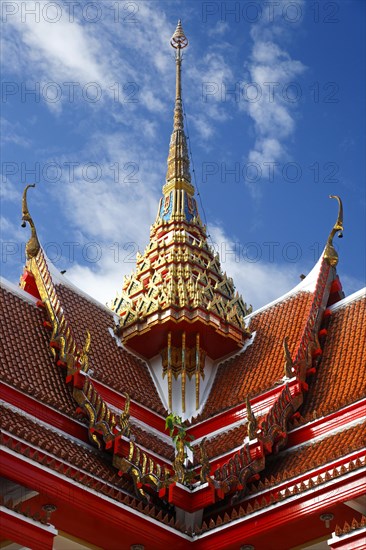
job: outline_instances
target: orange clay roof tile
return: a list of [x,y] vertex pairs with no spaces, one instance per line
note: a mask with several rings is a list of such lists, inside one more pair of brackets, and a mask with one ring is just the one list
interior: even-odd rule
[[49,345],[49,336],[42,324],[45,318],[44,311],[22,300],[17,296],[0,287],[0,311],[2,320],[0,330],[0,345],[1,355],[5,358],[0,365],[0,373],[2,381],[71,416],[75,416],[75,405],[70,388],[65,383],[63,373],[55,366]]
[[257,331],[254,341],[243,353],[224,363],[219,367],[214,384],[202,413],[198,419],[202,420],[243,402],[248,394],[252,397],[270,388],[284,376],[283,338],[288,335],[288,343],[291,354],[294,356],[301,339],[302,334],[309,315],[313,294],[305,292],[300,292],[283,301],[253,316],[250,325],[251,332]]
[[120,487],[128,487],[132,490],[132,484],[121,479],[117,474],[116,470],[106,459],[106,457],[90,447],[76,443],[75,440],[67,437],[58,432],[52,430],[7,407],[0,406],[0,411],[1,425],[2,429],[20,438],[57,458],[61,459],[76,467],[81,469],[91,474],[102,478],[104,482],[112,483]]
[[[243,441],[247,434],[247,424],[242,424],[232,429],[224,432],[206,441],[205,446],[206,453],[209,460],[231,451],[233,449],[243,445]],[[200,464],[201,459],[200,449],[194,446],[194,465]]]
[[127,392],[132,399],[162,414],[167,414],[162,404],[147,366],[144,362],[139,360],[118,345],[110,330],[114,328],[113,315],[93,302],[88,300],[64,285],[57,285],[56,289],[68,320],[73,329],[74,334],[78,342],[83,342],[88,329],[91,334],[91,345],[89,355],[89,364],[93,372],[93,377],[120,392]]
[[[335,309],[331,318],[325,343],[323,357],[317,374],[309,379],[309,390],[304,396],[304,403],[301,408],[301,421],[294,422],[294,426],[304,423],[334,411],[365,396],[366,374],[366,298],[360,299],[340,305]],[[250,391],[250,385],[255,383],[259,363],[263,361],[261,365],[263,378],[266,381],[265,372],[273,372],[273,368],[277,365],[278,379],[282,376],[283,355],[281,338],[277,351],[281,352],[273,355],[269,352],[267,364],[261,357],[260,350],[254,348],[257,341],[262,342],[271,338],[268,334],[261,339],[258,333],[252,348],[248,348],[243,354],[222,366],[218,374],[219,379],[223,387],[230,388],[236,374],[235,367],[239,367],[241,373],[247,372],[251,374],[245,384]],[[246,425],[242,425],[237,428],[225,431],[206,442],[206,449],[209,460],[227,452],[241,445],[246,434]],[[266,317],[266,321],[259,319],[251,325],[252,331],[254,326],[257,331],[268,328],[269,311]],[[200,453],[198,448],[194,456],[194,464],[200,463]],[[277,319],[273,316],[272,321],[277,327],[281,327],[281,318]],[[219,386],[216,380],[217,386],[210,398],[218,394]],[[259,362],[255,363],[255,355]],[[234,396],[239,394],[239,389]],[[257,392],[252,390],[252,395]]]
[[289,450],[269,457],[266,463],[266,468],[262,475],[264,477],[277,476],[281,474],[282,479],[288,479],[300,475],[317,466],[323,465],[364,447],[366,442],[366,423],[362,423],[331,435],[319,441]]
[[318,371],[309,384],[309,390],[300,413],[305,417],[315,411],[321,411],[325,414],[336,410],[365,396],[366,392],[366,298],[364,297],[336,308],[331,316],[324,347],[323,356]]
[[[49,334],[44,327],[45,312],[5,289],[0,287],[1,316],[2,320],[0,331],[1,338],[0,347],[2,355],[6,360],[1,362],[0,374],[3,381],[47,404],[71,416],[76,416],[75,410],[76,404],[72,397],[72,390],[65,383],[63,372],[54,363],[49,344]],[[153,381],[146,365],[118,346],[108,329],[113,328],[113,316],[102,308],[64,286],[58,284],[57,291],[66,314],[78,342],[84,343],[87,328],[91,332],[90,367],[94,370],[93,377],[105,383],[118,391],[129,393],[131,398],[153,410],[165,414],[165,410],[162,405]]]
[[[213,506],[206,509],[204,516],[204,522],[202,526],[202,532],[214,527],[250,513],[254,510],[258,510],[267,506],[276,500],[272,496],[272,501],[260,496],[256,499],[257,493],[261,493],[264,488],[268,489],[293,478],[305,474],[316,467],[324,466],[336,459],[363,448],[365,444],[365,422],[311,444],[272,456],[268,459],[266,470],[262,472],[260,480],[248,485],[249,495],[245,495],[243,500],[225,509],[226,513],[220,512],[223,518],[217,513],[217,507]],[[343,475],[342,468],[338,468],[337,472],[330,466],[330,473],[328,470],[315,480],[311,486],[320,484],[337,475]],[[298,482],[292,489],[286,489],[284,499],[294,494],[309,489],[309,483]],[[350,463],[344,470],[344,474],[353,468],[362,467],[363,462],[355,460],[352,467]]]
[[[0,406],[0,415],[2,431],[0,433],[0,440],[4,445],[36,462],[40,462],[44,466],[70,477],[75,480],[135,509],[140,510],[144,515],[152,517],[164,523],[170,522],[173,527],[180,528],[174,520],[172,512],[167,512],[165,504],[155,500],[151,503],[145,504],[135,497],[135,492],[132,480],[118,476],[117,470],[112,466],[111,461],[105,453],[101,453],[94,448],[79,444],[62,434],[33,421],[24,415],[6,407]],[[22,439],[32,447],[38,449],[36,453],[30,452],[26,444],[19,445],[17,438]],[[72,467],[76,469],[77,476],[71,471]],[[42,457],[43,453],[47,453],[46,460]],[[9,438],[4,432],[11,434]]]
[[135,442],[149,450],[154,452],[170,461],[174,461],[174,447],[170,445],[164,441],[159,437],[153,434],[149,433],[138,426],[132,423],[131,428],[131,433],[135,438]]

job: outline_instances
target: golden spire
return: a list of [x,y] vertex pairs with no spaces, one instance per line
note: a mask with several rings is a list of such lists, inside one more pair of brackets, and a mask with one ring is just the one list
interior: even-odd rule
[[180,19],[176,29],[171,39],[170,44],[176,51],[175,55],[176,69],[176,87],[173,131],[170,142],[169,153],[167,162],[168,166],[166,178],[166,183],[163,188],[164,195],[167,196],[172,189],[183,189],[192,197],[194,193],[194,189],[191,183],[188,152],[186,138],[184,131],[181,80],[182,50],[188,45],[188,41],[184,33]]
[[338,211],[338,215],[337,220],[328,238],[327,243],[325,248],[324,257],[329,264],[333,267],[337,265],[338,261],[338,255],[333,244],[333,239],[336,233],[339,232],[338,238],[343,237],[342,231],[344,230],[343,223],[343,207],[342,202],[339,196],[331,195],[330,194],[329,198],[333,198],[337,200],[339,206]]

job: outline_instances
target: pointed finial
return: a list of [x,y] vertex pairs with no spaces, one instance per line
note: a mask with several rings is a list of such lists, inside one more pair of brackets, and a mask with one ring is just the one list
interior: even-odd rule
[[342,233],[344,229],[343,224],[343,207],[342,202],[339,196],[334,195],[330,195],[329,198],[333,198],[337,200],[339,204],[337,221],[329,235],[325,249],[324,256],[325,260],[333,267],[337,266],[338,260],[338,254],[334,247],[333,243],[333,239],[336,233],[339,232],[338,238],[344,237]]
[[28,189],[32,187],[34,188],[36,184],[31,184],[26,186],[23,193],[22,202],[22,227],[26,227],[26,222],[28,222],[31,228],[31,236],[29,240],[26,245],[26,255],[28,259],[30,259],[36,256],[40,248],[40,244],[38,240],[36,229],[33,221],[28,209],[27,200],[27,193]]
[[288,378],[292,378],[293,374],[293,362],[290,351],[289,352],[288,341],[288,336],[285,336],[283,340],[283,344],[284,354],[285,364],[284,368],[285,372],[285,377]]
[[[175,31],[170,41],[171,46],[176,50],[175,56],[176,72],[176,87],[173,126],[173,132],[171,136],[167,165],[168,163],[166,182],[163,188],[163,192],[165,197],[163,205],[163,214],[165,209],[169,210],[169,205],[174,203],[174,211],[171,209],[171,215],[179,215],[185,217],[185,212],[188,208],[188,198],[191,199],[194,194],[194,188],[191,182],[188,151],[186,138],[184,130],[184,117],[183,112],[181,76],[182,56],[181,50],[188,45],[188,41],[184,33],[180,19]],[[173,200],[171,193],[183,191],[187,194],[187,198],[181,197]],[[189,204],[193,205],[192,216],[196,214],[196,205],[190,202]]]
[[179,20],[175,31],[170,41],[171,46],[175,49],[181,49],[185,48],[188,44],[188,40],[185,35],[181,24],[181,20]]
[[249,396],[247,396],[245,402],[246,400],[247,421],[247,429],[249,440],[251,440],[255,439],[256,435],[256,431],[258,426],[258,423],[252,409]]

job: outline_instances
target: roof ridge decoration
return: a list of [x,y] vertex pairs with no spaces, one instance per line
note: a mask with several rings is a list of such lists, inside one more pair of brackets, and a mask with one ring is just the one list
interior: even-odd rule
[[343,224],[343,206],[342,201],[340,197],[336,195],[330,195],[329,198],[335,198],[338,202],[338,215],[337,220],[328,238],[324,253],[324,257],[327,262],[334,268],[338,263],[338,254],[334,247],[333,243],[333,239],[337,232],[339,238],[343,238],[343,233],[342,233],[344,229]]
[[[243,319],[251,310],[235,289],[233,281],[222,271],[218,254],[208,245],[206,231],[199,216],[189,169],[189,162],[183,117],[181,69],[182,63],[182,50],[189,44],[179,21],[170,43],[175,50],[176,80],[173,130],[170,142],[166,180],[155,223],[151,226],[150,241],[143,254],[137,254],[136,272],[124,279],[121,293],[110,304],[111,309],[120,317],[115,330],[125,346],[148,360],[160,356],[163,365],[159,375],[166,390],[166,401],[170,410],[187,414],[186,400],[189,400],[189,414],[199,409],[203,393],[202,384],[209,359],[215,361],[242,348],[250,333]],[[191,398],[194,393],[193,405]]]
[[[314,265],[308,275],[292,288],[279,297],[251,312],[246,320],[248,322],[257,315],[281,303],[285,300],[290,298],[300,292],[314,292],[320,269],[325,258],[327,262],[334,261],[333,267],[336,267],[338,260],[338,254],[334,248],[333,239],[336,232],[343,231],[343,206],[340,197],[331,195],[328,197],[337,199],[339,206],[337,222],[332,229],[328,238],[324,249],[318,260]],[[340,239],[343,235],[339,234]]]
[[[88,354],[91,343],[90,334],[87,330],[86,340],[82,348],[77,344],[65,315],[48,267],[46,259],[37,237],[35,225],[29,213],[27,202],[27,191],[32,185],[26,187],[23,193],[23,228],[28,221],[32,231],[30,238],[26,246],[27,262],[21,284],[26,287],[31,284],[31,289],[40,299],[37,306],[45,308],[49,321],[44,321],[44,326],[51,332],[50,341],[50,346],[57,366],[66,370],[66,383],[72,383],[73,396],[79,407],[76,411],[88,417],[89,424],[88,433],[90,441],[100,449],[104,442],[104,449],[113,451],[113,464],[118,470],[120,475],[129,474],[133,478],[136,490],[142,497],[146,496],[144,491],[141,487],[143,481],[158,489],[163,481],[169,478],[170,470],[165,468],[163,472],[161,465],[139,448],[130,438],[130,416],[129,409],[130,401],[129,396],[125,394],[125,406],[121,414],[115,414],[95,388],[89,374]],[[29,277],[34,280],[34,286],[29,281]]]
[[285,446],[287,439],[287,427],[288,421],[296,412],[303,402],[305,392],[309,389],[306,380],[309,375],[315,373],[320,364],[325,338],[321,338],[323,344],[320,344],[318,334],[323,319],[323,315],[331,292],[331,288],[336,276],[335,268],[337,257],[332,242],[334,235],[339,231],[343,231],[343,211],[341,198],[331,196],[339,201],[339,209],[337,221],[329,236],[326,249],[328,253],[323,254],[307,322],[298,347],[293,357],[287,344],[287,336],[283,339],[284,357],[284,387],[275,402],[262,420],[258,422],[251,408],[250,395],[246,398],[248,437],[244,440],[243,447],[215,471],[211,483],[222,499],[225,494],[244,489],[247,482],[265,468],[265,455],[278,452]]
[[[321,262],[308,321],[305,327],[301,341],[297,350],[294,362],[297,369],[297,376],[300,370],[306,361],[307,356],[310,350],[309,343],[313,337],[314,348],[320,350],[319,340],[315,331],[316,326],[320,323],[322,315],[327,305],[332,289],[331,285],[336,279],[336,272],[335,268],[338,262],[338,255],[333,244],[333,239],[336,233],[343,231],[343,207],[342,202],[339,196],[330,195],[330,198],[335,198],[338,202],[339,206],[337,220],[328,238]],[[338,236],[343,237],[342,232]]]
[[27,258],[31,259],[36,256],[40,249],[40,245],[37,234],[34,222],[29,212],[27,202],[27,192],[29,188],[34,188],[36,184],[28,184],[24,190],[22,198],[22,228],[26,227],[26,221],[30,225],[31,231],[31,236],[26,245],[26,249],[25,250]]

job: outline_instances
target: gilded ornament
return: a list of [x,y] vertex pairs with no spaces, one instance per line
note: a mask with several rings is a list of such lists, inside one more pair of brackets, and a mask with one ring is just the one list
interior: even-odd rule
[[30,184],[25,187],[23,192],[22,203],[22,221],[23,219],[22,227],[26,226],[27,221],[31,229],[31,236],[26,245],[26,255],[28,259],[34,258],[37,254],[40,249],[40,245],[37,234],[34,222],[29,212],[27,202],[27,193],[29,188],[34,188],[36,184]]
[[258,426],[257,420],[252,410],[249,397],[246,397],[247,420],[247,428],[249,440],[251,440],[255,439],[257,435],[256,433]]
[[284,364],[285,376],[290,379],[293,375],[293,363],[291,355],[289,350],[288,343],[288,336],[285,336],[283,343],[284,352],[285,366]]
[[341,200],[339,196],[334,195],[330,195],[329,198],[335,198],[338,202],[338,215],[337,220],[328,238],[327,243],[325,248],[324,257],[327,262],[333,267],[337,266],[338,260],[338,254],[333,244],[333,239],[337,232],[339,238],[343,238],[343,233],[342,233],[344,229],[343,224],[343,205]]

